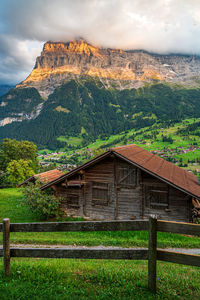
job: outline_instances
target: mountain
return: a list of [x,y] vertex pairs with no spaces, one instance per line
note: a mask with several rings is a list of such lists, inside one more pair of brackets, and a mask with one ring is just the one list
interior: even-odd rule
[[86,76],[90,76],[94,78],[98,78],[106,88],[111,87],[122,89],[137,88],[143,86],[145,82],[159,81],[179,83],[189,86],[195,86],[199,84],[200,68],[200,57],[195,56],[177,55],[161,55],[148,53],[144,51],[127,51],[119,49],[105,49],[90,45],[85,40],[79,40],[66,43],[58,42],[49,42],[45,43],[41,56],[36,59],[36,63],[33,70],[26,80],[16,87],[35,87],[42,96],[47,97],[53,92],[55,88],[72,79],[79,80],[80,77]]
[[41,56],[37,58],[35,66],[30,75],[21,83],[0,98],[0,139],[7,137],[34,141],[41,148],[55,149],[67,145],[58,137],[81,137],[85,145],[99,137],[104,137],[134,128],[142,128],[157,123],[165,126],[183,119],[200,116],[200,89],[199,80],[200,58],[195,56],[177,55],[163,55],[151,54],[144,51],[130,51],[111,49],[103,49],[90,45],[82,40],[65,43],[57,42],[47,42],[44,46]]

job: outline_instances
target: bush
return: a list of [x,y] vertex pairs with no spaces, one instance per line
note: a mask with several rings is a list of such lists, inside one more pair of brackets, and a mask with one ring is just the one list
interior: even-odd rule
[[6,171],[7,180],[9,184],[15,186],[20,183],[24,181],[26,179],[34,175],[34,171],[31,166],[32,163],[31,160],[25,160],[21,159],[19,160],[13,160],[9,162],[7,166]]
[[25,205],[29,206],[29,208],[41,218],[46,219],[54,217],[58,217],[62,215],[62,212],[60,208],[60,205],[62,198],[55,197],[52,190],[45,191],[41,191],[39,182],[36,182],[36,184],[31,183],[24,187],[23,189],[23,193],[25,197]]
[[7,181],[7,177],[5,172],[0,170],[0,188],[5,188],[9,186],[9,183]]

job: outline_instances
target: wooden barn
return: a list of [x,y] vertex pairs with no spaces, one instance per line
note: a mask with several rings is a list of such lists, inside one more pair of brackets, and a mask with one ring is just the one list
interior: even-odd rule
[[200,199],[200,188],[198,180],[194,174],[184,170],[152,153],[145,150],[135,145],[129,145],[112,149],[56,179],[42,186],[42,190],[51,187],[55,190],[56,195],[63,197],[62,208],[70,215],[87,217],[90,219],[103,219],[107,220],[112,219],[137,219],[146,218],[151,214],[157,214],[160,219],[191,222],[192,212],[192,199]]

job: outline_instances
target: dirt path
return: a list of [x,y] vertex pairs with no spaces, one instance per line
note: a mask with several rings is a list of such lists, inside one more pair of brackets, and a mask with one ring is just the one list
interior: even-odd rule
[[[53,248],[76,249],[97,249],[95,250],[104,249],[112,250],[117,249],[123,249],[119,247],[109,246],[103,246],[103,245],[88,247],[89,246],[84,246],[66,245],[45,245],[37,244],[39,245],[33,244],[11,244],[11,247],[14,248]],[[186,248],[165,248],[160,250],[165,250],[183,253],[192,254],[200,254],[200,248],[194,248],[190,249]],[[146,249],[147,251],[147,248],[138,247],[136,248],[122,248],[125,249],[133,250],[136,249]],[[2,249],[2,246],[0,246],[0,249]],[[158,249],[160,249],[159,247]]]

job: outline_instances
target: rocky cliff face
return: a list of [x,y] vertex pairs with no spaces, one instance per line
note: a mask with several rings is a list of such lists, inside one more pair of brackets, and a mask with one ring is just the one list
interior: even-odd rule
[[49,42],[45,43],[41,56],[37,58],[35,66],[33,70],[26,80],[16,87],[35,87],[42,96],[46,97],[53,92],[56,87],[72,79],[83,79],[87,76],[97,77],[101,80],[105,87],[114,87],[119,89],[130,88],[137,88],[141,86],[146,82],[156,81],[177,82],[186,85],[196,85],[200,74],[200,58],[195,56],[177,55],[158,55],[147,53],[143,51],[127,51],[115,49],[104,49],[93,46],[82,40],[65,43],[59,42]]

